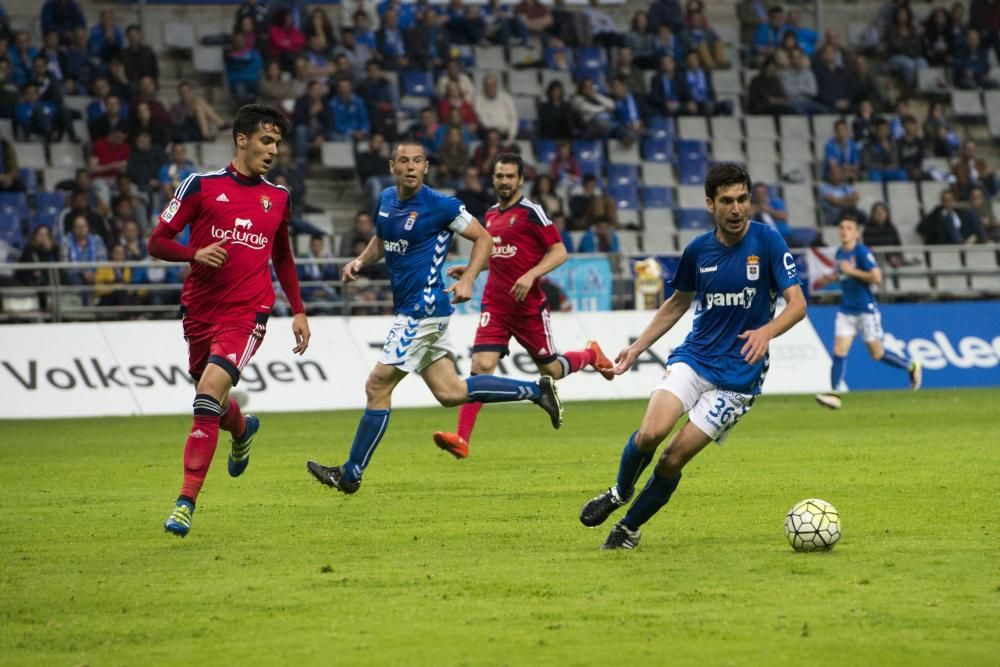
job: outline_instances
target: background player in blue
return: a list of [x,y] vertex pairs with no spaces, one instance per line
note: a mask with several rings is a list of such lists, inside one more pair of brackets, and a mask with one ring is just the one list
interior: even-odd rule
[[832,409],[839,409],[843,403],[837,393],[844,378],[846,366],[846,357],[856,335],[860,333],[872,359],[909,372],[911,389],[919,390],[922,380],[921,363],[883,349],[881,318],[872,289],[873,285],[881,284],[882,276],[874,256],[866,245],[860,244],[861,230],[858,220],[850,216],[843,216],[838,224],[841,245],[835,253],[836,272],[822,277],[816,281],[820,287],[839,279],[842,291],[840,306],[836,315],[832,365],[831,370],[831,393],[819,394],[815,397],[819,404]]
[[[545,376],[534,382],[478,374],[462,381],[457,375],[454,352],[447,334],[452,304],[470,300],[474,281],[486,265],[492,250],[492,238],[457,198],[443,195],[423,184],[429,166],[423,146],[418,141],[404,140],[395,146],[389,164],[397,185],[382,191],[376,216],[376,234],[361,255],[343,266],[342,281],[353,282],[363,268],[385,258],[390,274],[396,318],[382,352],[365,385],[367,404],[345,464],[329,467],[310,460],[306,467],[321,482],[349,494],[358,491],[363,473],[388,426],[393,389],[409,372],[419,373],[442,406],[455,406],[473,401],[486,403],[531,400],[548,413],[555,429],[562,424],[562,408],[552,378]],[[474,243],[466,270],[459,280],[445,289],[441,269],[455,232]]]
[[[673,282],[674,291],[633,344],[623,349],[616,358],[615,375],[625,373],[639,356],[679,321],[695,300],[693,329],[669,357],[663,379],[654,389],[640,428],[629,437],[621,456],[616,484],[584,505],[579,519],[587,527],[597,526],[632,498],[637,479],[652,459],[658,446],[686,412],[689,421],[675,434],[661,456],[644,489],[636,497],[624,518],[613,528],[604,544],[604,549],[634,549],[640,540],[640,527],[667,503],[680,481],[682,468],[712,440],[722,444],[732,427],[750,409],[768,371],[768,343],[805,317],[806,305],[793,258],[780,234],[762,223],[749,221],[751,180],[741,166],[723,162],[710,168],[705,184],[707,208],[715,219],[715,229],[696,238],[685,248]],[[783,295],[787,307],[774,318],[777,295]]]

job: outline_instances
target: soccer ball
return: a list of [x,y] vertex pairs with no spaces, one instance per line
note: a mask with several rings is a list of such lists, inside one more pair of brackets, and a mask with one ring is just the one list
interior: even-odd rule
[[840,540],[841,532],[839,513],[836,508],[826,501],[818,499],[805,499],[794,505],[787,514],[785,521],[785,531],[789,542],[796,551],[806,552],[830,550]]

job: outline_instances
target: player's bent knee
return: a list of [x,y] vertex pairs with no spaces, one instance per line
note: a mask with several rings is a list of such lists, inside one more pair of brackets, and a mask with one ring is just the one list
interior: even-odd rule
[[660,445],[667,435],[667,432],[662,433],[652,430],[640,428],[637,432],[634,441],[637,448],[642,451],[654,451]]

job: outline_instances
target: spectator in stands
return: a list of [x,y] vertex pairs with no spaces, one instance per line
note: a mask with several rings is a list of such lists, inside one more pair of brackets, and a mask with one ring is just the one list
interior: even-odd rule
[[63,77],[64,93],[74,95],[85,95],[93,79],[99,71],[96,63],[92,61],[86,49],[87,32],[85,28],[78,28],[74,34],[73,42],[59,51],[58,57],[59,67]]
[[135,137],[141,132],[145,132],[149,134],[152,140],[153,145],[163,148],[166,147],[170,140],[167,130],[162,124],[156,122],[153,118],[150,105],[146,102],[140,102],[134,107],[134,112],[128,124],[128,140],[130,144],[134,143]]
[[255,45],[266,45],[267,41],[267,33],[269,22],[269,9],[264,2],[260,2],[257,0],[243,0],[235,15],[234,26],[237,30],[245,18],[249,18],[253,26],[253,30],[256,34]]
[[549,82],[546,88],[544,101],[538,103],[536,134],[540,139],[569,139],[577,133],[575,114],[565,98],[565,93],[562,83],[556,79]]
[[470,164],[469,148],[464,139],[461,127],[452,125],[448,128],[440,145],[438,155],[438,170],[436,184],[441,187],[456,188],[460,186],[465,173]]
[[952,43],[952,29],[950,16],[946,8],[938,7],[933,9],[923,23],[922,46],[923,56],[930,66],[939,67],[949,65],[956,45]]
[[861,55],[852,55],[849,59],[848,70],[852,79],[852,86],[853,96],[852,101],[856,106],[862,100],[868,99],[877,110],[885,110],[888,106],[885,83],[869,68],[867,59]]
[[457,191],[455,196],[465,205],[468,212],[478,220],[482,220],[487,210],[492,206],[493,202],[490,196],[485,190],[478,170],[474,167],[469,167],[466,171],[462,187]]
[[409,137],[418,141],[424,146],[425,152],[431,162],[436,161],[437,142],[441,125],[435,109],[431,107],[425,107],[420,112],[417,122],[408,130],[407,134]]
[[483,14],[486,25],[485,30],[485,38],[489,43],[501,45],[512,44],[524,45],[529,37],[529,32],[522,22],[502,0],[490,0]]
[[11,79],[11,65],[9,60],[5,57],[0,56],[0,118],[14,119],[16,106],[20,100],[20,92],[17,86]]
[[[863,235],[863,242],[869,247],[888,246],[902,246],[896,227],[892,223],[888,207],[884,202],[878,201],[873,204],[870,210],[868,221],[864,228]],[[897,269],[906,263],[902,253],[886,253],[886,259],[891,266]]]
[[123,220],[120,237],[117,242],[124,248],[126,261],[142,261],[147,259],[147,243],[143,236],[141,228],[138,222],[132,219]]
[[651,30],[655,31],[662,25],[667,25],[673,33],[679,33],[684,28],[683,17],[683,12],[680,6],[679,0],[653,0],[650,5],[648,12],[649,22]]
[[827,164],[827,178],[818,188],[818,202],[824,223],[830,225],[837,225],[840,219],[845,215],[857,217],[860,222],[866,220],[866,215],[856,207],[860,198],[858,192],[851,183],[846,180],[845,173],[845,167],[839,163],[834,161]]
[[[150,221],[150,212],[153,201],[149,195],[141,190],[132,180],[128,172],[118,175],[115,181],[113,196],[120,198],[126,199],[130,202],[134,212],[134,218],[142,225],[148,225]],[[158,205],[155,210],[160,210]]]
[[11,78],[18,87],[22,88],[30,80],[32,61],[38,50],[30,44],[30,35],[25,31],[19,31],[14,34],[13,44],[7,50],[7,56],[11,66]]
[[627,147],[635,143],[644,131],[643,112],[638,99],[628,88],[627,80],[623,76],[619,75],[613,78],[611,84],[611,96],[614,102],[614,110],[612,114],[612,125],[611,136],[617,139]]
[[[59,41],[59,34],[53,31],[44,34],[42,47],[38,52],[36,59],[40,56],[44,56],[47,75],[58,82],[63,83],[65,78],[62,71],[62,55],[65,49],[72,44],[72,40],[67,46],[62,46]],[[32,75],[38,76],[39,72],[35,70]],[[32,64],[34,69],[35,65],[34,58]]]
[[406,49],[413,69],[424,70],[441,70],[449,56],[451,47],[448,38],[448,32],[444,26],[438,19],[437,10],[427,5],[419,15],[419,20],[405,34]]
[[290,77],[284,76],[279,63],[275,60],[271,60],[265,65],[263,79],[259,82],[258,99],[260,103],[287,110],[294,108],[295,100],[295,84]]
[[[160,168],[167,160],[166,155],[162,147],[153,145],[151,136],[148,131],[141,131],[135,137],[126,168],[126,172],[139,189],[148,195],[159,193],[162,185],[158,177]],[[152,203],[159,202],[158,198]]]
[[620,253],[620,243],[617,234],[606,217],[598,217],[582,237],[577,249],[578,253]]
[[[842,118],[836,121],[834,126],[835,135],[826,142],[824,149],[824,174],[828,176],[829,168],[835,164],[843,168],[843,177],[852,181],[859,178],[861,166],[861,150],[859,144],[850,137],[846,120]],[[837,224],[836,221],[830,224]]]
[[563,140],[557,144],[556,152],[550,165],[549,174],[556,186],[568,188],[581,183],[581,176],[580,167],[573,153],[570,141]]
[[149,76],[144,76],[138,82],[136,96],[130,101],[130,108],[134,109],[141,103],[145,102],[149,107],[153,122],[160,124],[169,130],[172,126],[172,122],[171,117],[164,104],[160,101],[159,96],[158,85],[153,77]]
[[609,136],[613,127],[612,117],[615,107],[614,101],[597,91],[592,79],[585,77],[579,80],[576,93],[571,100],[571,106],[574,112],[581,122],[583,137],[591,139],[603,139]]
[[258,38],[254,23],[251,17],[245,16],[236,22],[233,33],[238,32],[242,34],[247,47],[258,48],[259,44],[266,44],[266,42],[261,42]]
[[502,140],[513,141],[517,138],[519,123],[518,115],[512,96],[506,91],[501,89],[497,75],[490,72],[483,79],[482,90],[476,97],[473,104],[474,110],[479,121],[480,131],[484,132],[490,129],[498,130]]
[[370,138],[367,151],[359,151],[356,156],[356,167],[359,179],[364,189],[368,194],[370,208],[374,209],[378,204],[381,191],[395,184],[389,168],[388,163],[390,158],[388,145],[382,134],[375,132]]
[[747,96],[747,112],[751,114],[763,114],[774,115],[792,113],[779,71],[778,67],[774,58],[768,58],[764,62],[760,71],[751,79]]
[[348,81],[340,80],[337,84],[335,95],[331,98],[329,104],[333,118],[333,123],[326,136],[328,140],[343,141],[352,140],[356,142],[366,140],[370,133],[370,125],[366,107],[363,100],[353,92],[351,85]]
[[388,9],[381,15],[381,27],[375,32],[377,49],[375,57],[379,58],[383,67],[389,70],[404,70],[409,69],[410,62],[406,52],[406,45],[403,31],[399,24],[398,15],[396,9]]
[[98,23],[90,29],[87,44],[88,53],[100,62],[107,62],[124,47],[125,43],[124,31],[117,24],[112,10],[107,9],[100,11]]
[[682,107],[681,91],[682,87],[678,80],[675,61],[671,55],[664,55],[659,58],[657,73],[650,79],[648,99],[653,112],[658,115],[671,117],[679,114]]
[[570,218],[568,224],[570,229],[590,229],[598,219],[605,218],[615,228],[619,228],[617,205],[614,200],[599,189],[596,175],[587,173],[583,178],[582,191],[572,195],[569,202]]
[[775,5],[768,10],[767,22],[759,25],[751,43],[751,50],[754,64],[759,67],[765,60],[773,55],[776,50],[780,48],[783,36],[786,31],[785,13],[781,6]]
[[342,237],[338,257],[354,257],[358,255],[352,254],[352,249],[359,243],[367,244],[375,234],[375,229],[371,213],[363,209],[356,212],[351,230],[343,234]]
[[450,117],[453,110],[457,111],[464,127],[469,133],[475,133],[478,128],[478,120],[471,104],[462,96],[460,85],[454,81],[449,81],[445,93],[441,98],[438,107],[439,118],[446,119]]
[[814,64],[814,68],[818,89],[818,99],[830,113],[848,113],[851,109],[855,95],[851,78],[843,65],[837,64],[837,51],[835,45],[827,44],[820,50],[820,61]]
[[236,99],[237,103],[241,105],[250,103],[256,100],[259,90],[259,82],[263,65],[263,61],[258,49],[246,46],[242,33],[233,33],[231,43],[231,48],[226,53],[224,58],[226,67],[227,79],[231,93]]
[[521,0],[514,9],[516,15],[527,29],[533,36],[545,39],[544,33],[553,25],[553,17],[549,8],[538,0]]
[[654,52],[654,42],[650,29],[647,11],[639,10],[633,15],[630,27],[625,36],[625,45],[631,49],[637,66],[644,69],[654,69],[657,62]]
[[143,42],[143,36],[141,28],[136,24],[131,24],[126,30],[127,45],[120,52],[120,57],[125,68],[125,72],[129,81],[135,82],[144,77],[151,77],[155,81],[159,79],[159,70],[157,57],[151,48]]
[[740,26],[740,32],[739,43],[743,45],[751,45],[756,34],[760,26],[768,22],[767,6],[765,0],[739,0],[736,4],[736,11]]
[[448,94],[447,90],[450,83],[457,83],[462,98],[471,103],[475,100],[475,88],[472,79],[462,71],[461,64],[458,59],[452,58],[447,61],[444,71],[435,84],[435,94],[439,97],[444,97]]
[[311,81],[306,88],[306,93],[296,100],[293,115],[295,155],[300,165],[304,165],[307,161],[311,152],[318,152],[325,139],[327,129],[333,126],[333,111],[326,99],[326,86],[320,81]]
[[16,150],[13,144],[4,137],[0,132],[0,192],[23,192],[25,189],[25,185],[20,177]]
[[[123,264],[115,266],[106,266],[98,267],[94,273],[94,289],[95,305],[101,307],[124,307],[142,305],[147,292],[136,286],[144,282],[144,271],[140,268],[134,268]],[[126,256],[124,245],[116,244],[111,247],[109,262],[126,262]],[[135,313],[122,312],[114,319],[135,319]]]
[[[90,263],[108,260],[106,245],[103,239],[91,231],[87,216],[83,214],[76,214],[71,221],[71,227],[62,244],[61,257],[62,262],[79,263]],[[95,281],[95,268],[92,266],[84,268],[65,270],[63,280],[70,285],[93,285]],[[85,292],[80,292],[81,301],[85,304],[89,302],[89,294]]]
[[30,81],[37,87],[40,100],[49,104],[55,111],[52,119],[54,124],[56,141],[61,141],[65,135],[72,141],[79,141],[74,133],[72,111],[64,105],[64,95],[62,86],[59,80],[52,76],[48,66],[48,58],[42,54],[38,54],[32,61],[32,73]]
[[[89,160],[90,172],[94,179],[95,186],[99,185],[104,192],[110,192],[110,184],[117,175],[125,171],[130,153],[130,147],[126,140],[127,134],[125,126],[120,124],[112,128],[108,136],[92,142],[91,155]],[[102,199],[109,201],[110,197],[105,194]]]
[[304,33],[308,41],[318,46],[325,51],[330,52],[337,44],[337,31],[333,20],[323,7],[314,7],[309,14],[308,20],[304,28]]
[[970,18],[969,25],[978,27],[982,32],[981,36],[984,47],[993,49],[998,60],[1000,60],[1000,4],[995,0],[972,0],[970,7]]
[[304,256],[305,261],[297,261],[299,279],[302,284],[301,295],[310,315],[333,315],[339,313],[339,308],[331,303],[339,300],[339,295],[335,284],[339,282],[338,265],[315,260],[331,260],[332,256],[328,248],[327,237],[316,233],[310,237],[308,252]]
[[486,23],[482,16],[479,5],[472,12],[472,6],[466,7],[464,0],[449,0],[442,20],[450,42],[460,45],[476,45],[484,41],[485,37]]
[[511,148],[503,142],[498,131],[494,129],[486,130],[482,143],[475,148],[472,158],[473,167],[478,173],[483,174],[489,173],[492,166],[496,158],[502,153],[507,152],[511,152]]
[[887,32],[888,52],[888,62],[890,69],[899,75],[905,91],[910,94],[916,90],[917,78],[917,70],[928,66],[923,56],[923,45],[921,36],[908,6],[900,5],[895,9],[893,22]]
[[919,126],[915,118],[911,114],[903,118],[904,134],[897,142],[898,160],[899,165],[906,173],[909,180],[918,181],[923,178],[924,140],[919,134]]
[[176,191],[188,176],[198,172],[195,164],[188,158],[186,144],[175,141],[170,148],[170,160],[161,166],[158,175],[158,179],[161,184],[164,199],[168,200],[173,197]]
[[1000,178],[989,163],[983,158],[976,156],[976,143],[970,139],[963,142],[958,156],[952,166],[958,197],[963,200],[967,200],[971,188],[977,185],[983,188],[991,198],[997,195],[1000,190]]
[[787,16],[787,22],[785,28],[786,33],[790,31],[795,34],[798,45],[811,59],[815,53],[819,36],[815,30],[802,25],[802,14],[800,9],[794,8],[788,11]]
[[59,228],[63,238],[72,233],[74,220],[81,215],[86,219],[88,226],[88,231],[98,235],[103,241],[110,238],[108,226],[105,217],[94,208],[89,201],[89,190],[74,186],[67,201],[67,207],[59,214]]
[[109,232],[109,247],[120,243],[123,237],[125,225],[130,222],[137,222],[138,219],[132,201],[129,197],[115,197],[112,201],[112,214],[108,222]]
[[290,191],[293,216],[297,219],[301,218],[304,213],[310,213],[323,212],[323,210],[307,203],[306,198],[307,191],[306,187],[305,170],[296,160],[290,145],[284,142],[279,145],[277,155],[267,176],[276,183],[279,178],[283,180]]
[[42,7],[41,14],[41,30],[43,35],[49,32],[55,32],[59,34],[61,42],[65,44],[70,42],[72,38],[72,32],[78,27],[86,27],[86,20],[81,7],[75,0],[46,0]]
[[888,120],[879,117],[875,124],[875,135],[865,146],[862,152],[862,168],[867,176],[868,180],[882,182],[907,180],[908,176],[906,170],[902,168],[899,162],[899,151],[891,134]]
[[294,24],[292,12],[283,7],[278,9],[272,14],[268,31],[268,43],[272,57],[276,58],[282,63],[283,69],[291,69],[296,56],[303,50],[306,44],[306,38],[302,31]]
[[863,146],[874,136],[876,117],[874,107],[870,100],[864,99],[859,102],[859,106],[857,114],[852,122],[852,135],[854,140],[859,146]]
[[32,137],[37,137],[47,143],[58,140],[57,134],[61,134],[59,109],[52,104],[40,99],[38,86],[31,81],[23,86],[21,100],[15,108],[15,131],[21,141],[30,141]]
[[978,215],[984,226],[987,240],[996,243],[1000,242],[1000,223],[984,190],[981,186],[975,185],[970,190],[968,204],[969,209]]
[[[56,262],[60,261],[60,252],[58,246],[54,243],[52,231],[48,225],[43,224],[35,227],[17,262],[24,264]],[[47,269],[22,268],[17,270],[15,275],[18,282],[23,286],[43,287],[51,284],[51,271]],[[48,291],[38,291],[40,309],[45,310],[47,307]]]
[[178,100],[170,109],[171,118],[174,128],[175,140],[185,142],[193,142],[210,141],[218,134],[219,130],[228,124],[215,110],[202,95],[196,93],[192,85],[186,81],[181,81],[178,85]]
[[787,238],[791,230],[791,226],[789,222],[789,215],[786,204],[777,194],[772,192],[767,183],[758,181],[753,185],[750,202],[750,218],[768,225],[781,233],[782,237]]
[[552,219],[556,216],[564,217],[564,208],[562,198],[554,191],[554,182],[553,178],[546,174],[539,174],[534,181],[530,194],[530,199],[542,207],[547,216]]
[[[367,48],[370,54],[375,54],[378,47],[378,43],[376,33],[373,27],[374,24],[373,19],[367,12],[359,9],[353,13],[354,33],[353,37],[357,46]],[[342,33],[341,38],[341,42],[342,46],[346,46],[345,41],[346,35]]]
[[104,181],[97,182],[91,175],[89,168],[78,168],[73,179],[56,185],[60,188],[69,189],[70,191],[79,190],[86,193],[85,206],[93,209],[102,219],[98,221],[91,221],[91,230],[101,235],[106,242],[110,241],[105,218],[109,214],[110,188]]
[[1000,83],[989,76],[990,70],[987,49],[981,42],[979,30],[969,28],[965,44],[959,48],[955,58],[955,65],[953,75],[953,81],[955,86],[962,89],[995,89],[1000,87]]
[[599,8],[599,0],[589,0],[589,4],[578,10],[587,23],[586,37],[580,46],[597,46],[609,49],[621,47],[625,45],[624,33],[607,12]]
[[791,62],[794,51],[800,48],[798,44],[797,38],[794,32],[789,30],[785,32],[781,42],[781,46],[775,50],[771,57],[776,59],[780,55],[784,55],[788,62]]
[[135,93],[136,89],[126,76],[124,64],[117,55],[109,61],[107,74],[111,93],[116,95],[124,102],[132,99]]
[[634,61],[632,50],[626,46],[618,48],[615,63],[610,72],[610,78],[620,77],[624,77],[629,91],[638,97],[644,96],[646,85],[646,73],[639,68]]
[[653,40],[654,58],[658,59],[664,56],[670,56],[676,61],[684,56],[686,52],[685,45],[679,36],[672,32],[669,26],[665,24],[661,24],[656,30]]
[[957,132],[951,127],[946,117],[944,103],[940,101],[932,101],[923,127],[923,134],[929,150],[935,157],[952,157],[957,153],[960,142]]
[[730,65],[725,49],[725,45],[720,37],[709,25],[707,19],[702,11],[698,10],[688,14],[687,27],[682,34],[682,40],[687,44],[688,48],[697,51],[701,61],[707,70],[728,69]]
[[[781,87],[784,91],[787,98],[786,104],[792,109],[793,113],[809,115],[823,113],[825,107],[817,101],[818,89],[817,82],[809,58],[800,47],[793,50],[790,66],[780,70]],[[779,52],[776,56],[776,61],[780,62],[784,54]]]
[[683,113],[694,115],[728,115],[732,113],[732,103],[728,100],[717,100],[712,80],[711,74],[701,66],[700,57],[696,51],[689,51],[686,57],[684,70],[681,76],[681,96]]
[[[353,88],[359,73],[353,66],[349,57],[344,53],[339,53],[333,57],[332,66],[332,71],[329,75],[328,84],[335,91],[337,82],[344,80],[350,83]],[[310,78],[314,80],[323,78],[315,73],[310,66]]]
[[922,219],[916,230],[926,245],[946,244],[969,244],[986,242],[986,234],[981,220],[974,210],[957,207],[958,201],[954,192],[949,188],[940,193],[940,204]]
[[561,211],[553,214],[549,215],[550,220],[555,227],[559,232],[563,242],[568,252],[576,252],[575,245],[572,235],[566,228],[566,221],[565,216]]
[[[319,35],[313,35],[307,39],[307,47],[301,54],[309,62],[309,77],[314,80],[327,78],[336,74],[337,70],[331,51],[325,44],[323,37]],[[353,72],[350,61],[344,53],[337,56],[343,58],[345,62],[346,75],[349,80],[353,79]]]

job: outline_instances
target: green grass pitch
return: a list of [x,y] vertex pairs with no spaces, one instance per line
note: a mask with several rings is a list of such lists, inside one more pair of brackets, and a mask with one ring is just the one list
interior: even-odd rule
[[[723,448],[712,446],[691,463],[672,502],[643,529],[643,541],[636,552],[603,552],[599,548],[612,524],[585,530],[576,518],[583,503],[612,483],[623,442],[642,416],[644,401],[569,403],[565,427],[556,434],[533,406],[489,406],[481,413],[469,460],[458,462],[432,445],[430,432],[455,427],[453,409],[398,410],[357,495],[347,498],[314,482],[303,467],[309,457],[333,464],[345,458],[359,412],[266,414],[247,474],[233,481],[225,473],[226,442],[221,443],[188,537],[182,541],[161,531],[179,486],[186,417],[0,422],[0,469],[3,509],[0,525],[0,665],[301,664],[477,665],[759,664],[996,664],[1000,653],[1000,493],[1000,418],[996,390],[850,394],[840,412],[822,410],[808,397],[763,396]],[[843,539],[831,553],[793,553],[783,535],[784,513],[807,496],[827,499],[842,513]]]

